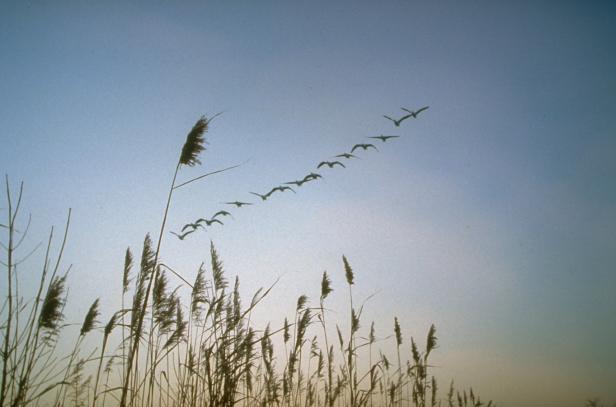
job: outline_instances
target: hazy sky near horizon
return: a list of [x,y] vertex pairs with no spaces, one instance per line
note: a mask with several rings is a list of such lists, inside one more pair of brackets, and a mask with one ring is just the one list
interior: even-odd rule
[[[368,304],[363,328],[374,318],[383,337],[392,331],[394,314],[400,318],[405,334],[423,338],[432,321],[440,332],[439,376],[476,389],[502,406],[578,406],[594,395],[616,402],[616,158],[616,4],[609,2],[417,2],[413,1],[359,2],[82,2],[0,2],[0,170],[9,175],[14,189],[22,179],[25,184],[25,210],[32,213],[31,247],[44,238],[51,225],[61,226],[69,206],[74,211],[65,263],[72,263],[70,300],[79,305],[76,321],[98,295],[109,313],[118,306],[123,252],[128,245],[138,254],[145,232],[158,232],[167,191],[186,134],[201,115],[225,112],[212,122],[202,166],[180,171],[180,180],[245,161],[240,168],[176,190],[169,222],[170,230],[222,208],[221,202],[235,199],[256,202],[252,207],[233,210],[234,220],[181,242],[168,234],[162,257],[192,280],[213,239],[230,275],[239,275],[246,294],[283,276],[264,308],[265,316],[276,319],[292,313],[296,297],[304,292],[316,302],[322,270],[332,274],[336,297],[331,308],[346,304],[341,257],[345,253],[356,270],[358,297],[378,293]],[[315,170],[316,164],[378,134],[398,134],[402,137],[361,154],[344,169],[321,170],[324,179],[260,203],[248,191],[262,192]],[[401,115],[400,107],[417,108],[428,104],[430,109],[397,129],[381,115]]]

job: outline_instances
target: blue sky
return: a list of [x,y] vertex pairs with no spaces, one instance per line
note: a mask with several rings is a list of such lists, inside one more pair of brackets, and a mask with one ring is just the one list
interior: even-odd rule
[[[202,167],[181,170],[181,180],[246,160],[243,167],[177,191],[170,219],[170,229],[219,209],[222,201],[253,198],[247,191],[262,191],[310,172],[316,164],[375,134],[399,134],[403,137],[363,155],[343,169],[323,171],[324,180],[267,203],[236,211],[224,227],[180,242],[168,236],[162,255],[192,279],[211,239],[216,243],[231,275],[239,274],[246,294],[283,276],[263,317],[279,318],[292,311],[295,298],[303,292],[317,300],[320,274],[325,268],[333,275],[340,308],[344,306],[341,254],[346,254],[357,271],[358,296],[379,292],[370,302],[366,316],[386,335],[396,314],[409,335],[423,337],[432,321],[440,329],[442,377],[473,386],[500,405],[574,406],[595,395],[614,401],[616,316],[616,186],[616,78],[616,8],[610,2],[389,2],[208,2],[105,4],[69,2],[41,4],[3,2],[0,6],[0,168],[14,182],[25,181],[27,210],[34,215],[30,244],[40,242],[51,225],[61,225],[68,206],[75,211],[66,259],[73,265],[71,300],[84,306],[75,312],[75,320],[98,295],[109,311],[118,305],[120,269],[126,245],[137,251],[145,233],[158,231],[167,188],[185,135],[201,114],[225,113],[212,123]],[[431,108],[419,118],[396,129],[381,116],[427,105]]]

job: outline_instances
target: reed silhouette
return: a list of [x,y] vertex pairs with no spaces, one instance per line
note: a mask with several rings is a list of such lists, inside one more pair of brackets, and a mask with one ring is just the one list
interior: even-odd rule
[[[250,316],[265,298],[273,294],[277,281],[256,291],[247,303],[239,295],[239,277],[230,282],[216,247],[210,243],[208,260],[197,267],[195,278],[190,279],[160,261],[167,220],[175,190],[210,175],[228,170],[235,166],[205,174],[182,183],[175,182],[183,166],[199,166],[206,144],[205,136],[214,117],[201,117],[189,132],[181,151],[169,189],[157,238],[145,235],[138,264],[130,247],[124,252],[124,267],[118,275],[118,284],[122,289],[121,308],[102,316],[98,299],[94,300],[85,315],[71,351],[62,355],[57,343],[67,330],[64,311],[67,306],[68,270],[60,267],[71,219],[70,209],[59,248],[55,256],[51,249],[55,237],[53,228],[48,238],[35,297],[27,301],[20,296],[15,269],[30,255],[21,249],[30,221],[20,233],[23,183],[15,201],[7,175],[6,182],[7,222],[2,224],[6,291],[0,322],[2,374],[0,392],[0,406],[63,405],[98,406],[275,406],[279,407],[338,406],[364,407],[383,406],[492,406],[493,402],[483,403],[472,389],[456,391],[452,383],[446,398],[440,397],[429,359],[438,342],[434,325],[430,326],[423,351],[411,336],[411,352],[405,355],[402,330],[397,318],[393,319],[393,332],[378,338],[373,321],[363,333],[362,318],[365,302],[356,299],[352,288],[359,280],[347,257],[342,255],[339,272],[345,275],[348,306],[346,321],[335,321],[325,303],[335,291],[328,273],[323,272],[317,306],[310,306],[309,297],[303,294],[296,301],[294,312],[282,323],[269,322],[265,327],[257,328]],[[181,234],[171,232],[182,240],[206,224],[223,223],[215,217],[231,216],[230,212],[221,209],[210,218],[201,218],[184,226]],[[322,177],[311,172],[301,180],[287,183],[299,186]],[[98,335],[100,346],[84,350],[86,337]],[[386,349],[395,346],[397,367],[389,362]],[[273,188],[268,194],[295,190],[283,185]],[[241,207],[253,203],[229,200],[223,204]],[[173,288],[168,276],[180,278],[182,285]],[[353,147],[367,149],[375,146],[363,144]],[[348,324],[348,331],[342,332],[343,323]]]

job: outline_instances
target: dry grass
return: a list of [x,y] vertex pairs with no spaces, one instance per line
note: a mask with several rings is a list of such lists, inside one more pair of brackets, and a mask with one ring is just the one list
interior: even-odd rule
[[[240,298],[238,278],[230,285],[217,249],[211,244],[207,263],[199,265],[194,283],[171,288],[166,271],[175,272],[158,261],[178,171],[183,167],[198,165],[210,121],[203,116],[190,130],[176,166],[156,242],[148,235],[144,237],[138,271],[134,274],[134,258],[129,248],[124,255],[124,267],[118,275],[118,284],[122,289],[121,308],[103,317],[106,324],[100,325],[99,299],[94,301],[85,316],[71,352],[63,356],[57,345],[65,330],[64,309],[66,305],[67,271],[61,274],[60,265],[70,221],[70,211],[59,251],[53,256],[51,249],[55,233],[51,230],[40,274],[40,283],[34,298],[27,301],[20,297],[15,269],[21,262],[16,258],[23,235],[17,227],[22,190],[18,192],[16,202],[6,179],[7,219],[1,229],[5,236],[3,266],[6,291],[1,313],[2,363],[0,406],[50,405],[101,406],[275,406],[279,407],[338,406],[364,407],[383,406],[485,406],[472,390],[457,392],[451,384],[448,395],[439,396],[436,376],[431,373],[429,358],[437,346],[436,327],[430,327],[423,351],[411,337],[410,348],[403,341],[402,328],[395,317],[392,332],[379,341],[372,322],[366,332],[361,332],[363,306],[354,304],[353,293],[356,277],[349,260],[343,255],[340,267],[348,283],[348,321],[331,321],[326,302],[334,290],[328,274],[323,272],[318,307],[310,307],[308,295],[298,297],[294,314],[278,326],[257,327],[251,320],[252,312],[264,298],[272,294],[274,285],[258,290],[247,304]],[[82,350],[85,337],[98,336],[100,347]],[[397,366],[392,366],[383,350],[392,346],[396,348]],[[339,327],[345,324],[350,328],[345,334]]]

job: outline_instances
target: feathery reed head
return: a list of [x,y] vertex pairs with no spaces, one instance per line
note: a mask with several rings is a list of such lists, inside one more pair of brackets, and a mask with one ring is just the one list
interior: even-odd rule
[[211,242],[210,249],[212,268],[214,288],[216,290],[225,289],[228,285],[227,281],[224,276],[224,271],[222,263],[214,246],[213,242]]
[[155,266],[154,262],[155,254],[151,244],[153,244],[149,233],[145,235],[143,247],[141,261],[141,267],[139,279],[143,281],[149,279],[154,270]]
[[354,283],[354,276],[353,271],[346,257],[343,254],[343,260],[345,272],[346,280],[349,285],[353,285]]
[[63,296],[65,292],[66,275],[59,277],[55,277],[51,282],[44,300],[39,317],[39,327],[52,331],[56,331],[64,316],[63,312],[63,308],[65,304],[65,299]]
[[432,324],[429,330],[427,338],[426,357],[428,356],[431,351],[437,347],[437,343],[436,330],[434,324]]
[[208,299],[207,298],[206,285],[203,266],[202,264],[199,268],[192,290],[191,295],[191,313],[197,320],[200,316],[202,311],[202,304],[206,303]]
[[372,344],[374,343],[376,339],[375,337],[375,333],[374,320],[371,324],[369,335],[369,343]]
[[133,257],[129,247],[127,248],[125,256],[124,268],[123,273],[123,293],[127,293],[130,282],[130,271],[132,267],[133,263]]
[[114,313],[109,320],[104,329],[104,334],[107,338],[110,335],[113,329],[116,325],[117,323],[118,313]]
[[324,271],[323,274],[321,285],[321,300],[324,300],[333,290],[331,287],[331,281],[329,277],[328,276],[326,271]]
[[395,332],[396,340],[397,345],[400,346],[402,343],[402,338],[400,326],[398,320],[396,316],[394,319],[394,328]]
[[416,366],[420,364],[420,354],[418,350],[418,348],[415,342],[413,337],[411,337],[411,346],[412,356]]
[[83,336],[89,332],[93,329],[95,323],[97,322],[96,319],[99,315],[99,308],[98,310],[99,302],[98,297],[91,306],[88,311],[85,317],[81,328],[80,335]]
[[209,121],[205,116],[202,116],[195,124],[188,134],[180,156],[180,164],[189,166],[193,166],[197,164],[201,164],[201,162],[198,158],[199,153],[206,149],[204,145],[206,142],[204,136],[208,129]]
[[154,320],[158,323],[160,323],[160,320],[166,318],[164,317],[167,306],[167,288],[168,280],[164,271],[158,273],[155,279],[152,292],[152,302],[153,314]]
[[305,295],[300,295],[298,298],[297,302],[296,311],[299,312],[299,310],[303,309],[305,306],[308,300],[308,297]]

